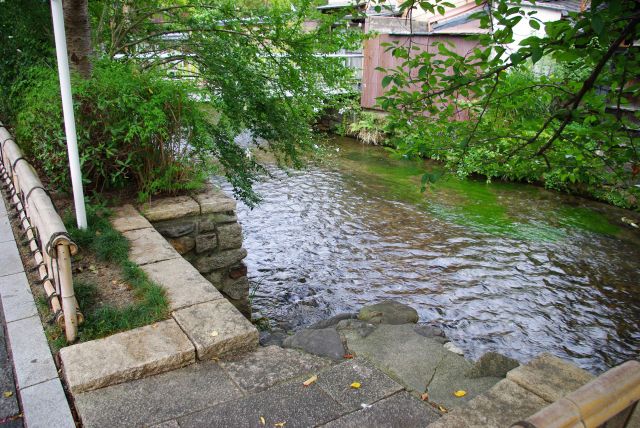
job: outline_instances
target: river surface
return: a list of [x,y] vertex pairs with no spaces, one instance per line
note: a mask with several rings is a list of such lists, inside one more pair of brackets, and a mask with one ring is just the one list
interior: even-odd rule
[[273,176],[255,187],[264,199],[253,211],[239,203],[238,214],[243,230],[254,307],[274,323],[296,329],[341,312],[356,311],[363,305],[390,298],[416,307],[422,321],[438,323],[454,343],[463,349],[467,358],[475,359],[492,349],[525,362],[540,352],[551,352],[595,373],[638,356],[640,348],[640,234],[620,220],[623,216],[637,220],[635,213],[528,185],[472,180],[442,179],[423,193],[419,190],[421,174],[436,167],[429,163],[394,159],[382,148],[361,145],[349,139],[338,139],[329,145],[326,160],[304,170],[286,173],[274,168]]

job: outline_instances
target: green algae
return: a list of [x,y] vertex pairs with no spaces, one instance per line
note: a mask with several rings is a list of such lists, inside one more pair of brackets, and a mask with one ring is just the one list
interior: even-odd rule
[[560,222],[564,225],[596,233],[610,235],[617,235],[620,231],[620,227],[610,223],[606,217],[597,211],[581,207],[574,207],[566,206],[559,209]]
[[488,183],[482,180],[470,179],[460,179],[450,176],[446,176],[429,185],[425,192],[421,191],[421,178],[426,173],[433,174],[442,172],[442,167],[428,162],[397,158],[383,149],[346,143],[340,145],[341,152],[337,159],[344,172],[366,181],[368,187],[379,196],[420,206],[425,212],[456,224],[472,228],[485,233],[504,235],[519,239],[541,241],[557,241],[565,236],[564,229],[571,228],[602,234],[614,235],[619,232],[619,228],[611,223],[601,214],[596,211],[585,208],[564,206],[551,212],[547,222],[533,221],[526,216],[526,209],[535,209],[530,206],[521,207],[525,212],[513,212],[513,208],[505,200],[519,200],[534,201],[540,190],[532,186],[518,183],[498,182]]

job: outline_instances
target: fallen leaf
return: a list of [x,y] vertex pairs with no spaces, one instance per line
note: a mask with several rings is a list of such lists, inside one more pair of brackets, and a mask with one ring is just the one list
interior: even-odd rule
[[422,401],[428,401],[429,398],[429,394],[426,392],[420,395],[422,396],[420,397]]
[[349,386],[354,389],[358,389],[361,388],[361,383],[357,382],[354,382]]
[[444,413],[446,413],[449,411],[446,408],[440,405],[438,405],[438,410]]
[[264,425],[262,426],[266,425],[266,422],[264,417],[262,416],[260,416],[260,421],[261,425]]
[[354,357],[354,355],[350,353],[348,353],[343,356],[344,359],[353,359]]
[[90,271],[95,273],[97,270],[96,266],[94,265],[90,265],[89,268]]
[[112,284],[116,285],[117,283],[117,281],[116,280],[112,280]]
[[458,390],[453,393],[454,396],[459,398],[465,396],[467,394],[466,391],[462,390]]
[[11,391],[5,391],[3,395],[4,395],[5,398],[8,398],[12,396],[13,394],[13,392]]
[[303,384],[305,387],[310,385],[316,382],[318,379],[317,375],[314,375],[308,379],[307,380],[303,382]]
[[278,422],[280,423],[275,423],[274,426],[277,427],[284,427],[286,424],[286,422]]
[[211,337],[215,337],[219,335],[218,331],[212,331],[210,334]]

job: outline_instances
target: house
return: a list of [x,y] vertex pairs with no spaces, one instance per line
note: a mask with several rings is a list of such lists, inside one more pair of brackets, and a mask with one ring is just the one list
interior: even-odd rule
[[[377,109],[376,99],[386,93],[381,83],[385,73],[375,70],[379,67],[392,68],[399,66],[403,60],[394,57],[385,48],[384,43],[397,43],[405,47],[410,43],[425,50],[432,49],[435,44],[442,42],[450,44],[452,50],[461,55],[465,55],[478,45],[473,37],[490,31],[480,27],[480,20],[476,18],[478,13],[488,12],[489,3],[485,2],[477,4],[475,0],[450,0],[454,7],[446,8],[430,12],[417,7],[410,10],[400,11],[398,0],[386,0],[383,8],[376,8],[376,3],[357,0],[328,0],[327,4],[317,8],[327,14],[337,10],[353,9],[354,13],[346,15],[350,25],[372,35],[364,43],[361,51],[343,53],[347,65],[355,69],[361,92],[361,107],[368,109]],[[530,35],[543,35],[544,25],[537,31],[529,25],[529,20],[533,17],[543,23],[568,18],[570,13],[586,10],[589,0],[539,0],[535,4],[523,2],[520,6],[526,13],[535,12],[521,20],[514,28],[514,41],[505,46],[508,52],[517,50],[521,41]]]

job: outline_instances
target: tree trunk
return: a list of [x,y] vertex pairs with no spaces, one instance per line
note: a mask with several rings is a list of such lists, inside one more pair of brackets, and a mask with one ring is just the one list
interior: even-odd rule
[[82,77],[86,78],[90,77],[92,69],[91,54],[92,56],[91,32],[88,8],[88,0],[64,0],[63,3],[67,45],[69,60],[71,65]]

